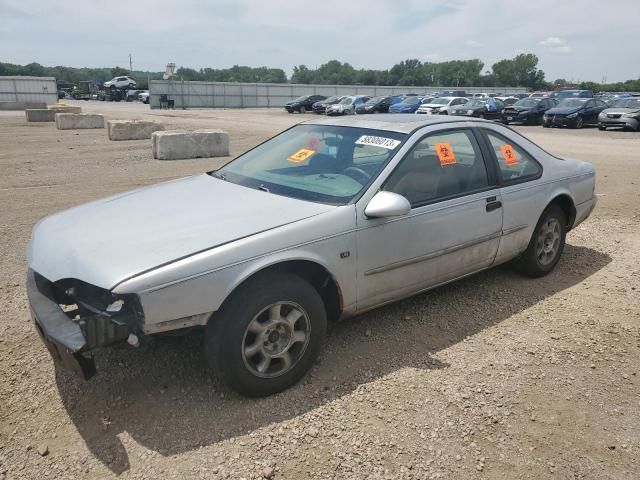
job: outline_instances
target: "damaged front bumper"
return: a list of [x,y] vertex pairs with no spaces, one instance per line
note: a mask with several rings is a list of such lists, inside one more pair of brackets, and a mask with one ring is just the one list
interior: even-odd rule
[[95,310],[89,310],[85,306],[76,306],[68,311],[64,311],[57,299],[54,285],[30,269],[27,275],[26,289],[32,316],[37,330],[55,362],[64,368],[78,374],[87,381],[96,374],[94,357],[91,352],[97,348],[123,342],[136,330],[135,326],[137,319],[135,315],[125,315],[115,316]]

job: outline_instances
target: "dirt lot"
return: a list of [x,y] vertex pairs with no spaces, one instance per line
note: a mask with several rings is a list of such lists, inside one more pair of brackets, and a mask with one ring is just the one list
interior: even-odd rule
[[[82,202],[139,186],[210,169],[228,159],[164,162],[152,160],[149,141],[109,142],[104,131],[58,131],[53,124],[26,124],[23,114],[3,112],[0,118],[0,380],[0,480],[24,478],[86,478],[211,479],[220,478],[339,479],[476,479],[638,479],[640,470],[640,133],[581,131],[521,127],[528,136],[555,154],[589,160],[597,167],[600,202],[592,218],[569,235],[566,250],[557,270],[540,280],[523,279],[505,266],[373,312],[332,328],[321,360],[304,382],[277,396],[255,400],[242,399],[220,386],[204,367],[200,335],[158,342],[152,347],[105,351],[97,356],[99,375],[86,384],[56,369],[31,324],[24,289],[25,249],[33,224],[46,215]],[[230,133],[232,153],[237,154],[304,117],[275,110],[152,111],[140,104],[80,102],[85,111],[103,113],[109,118],[153,118],[165,122],[168,128],[223,128]]]

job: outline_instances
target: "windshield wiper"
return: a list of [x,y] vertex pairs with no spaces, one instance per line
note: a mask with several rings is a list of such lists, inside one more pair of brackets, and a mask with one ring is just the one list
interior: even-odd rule
[[226,175],[223,173],[214,172],[212,175],[213,176],[216,178],[220,179],[224,181],[227,181]]
[[259,190],[269,193],[269,189],[263,184],[261,184],[258,188]]

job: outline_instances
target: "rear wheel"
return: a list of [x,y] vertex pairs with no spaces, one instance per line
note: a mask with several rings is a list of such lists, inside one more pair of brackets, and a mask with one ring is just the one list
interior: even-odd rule
[[525,275],[534,278],[543,276],[551,272],[557,264],[564,248],[566,236],[566,227],[567,221],[565,213],[558,205],[552,204],[542,214],[537,224],[531,239],[527,248],[513,263],[516,270]]
[[295,275],[286,273],[266,273],[249,280],[237,290],[207,326],[205,341],[205,355],[209,364],[217,375],[231,388],[241,394],[254,397],[269,395],[284,390],[302,378],[312,365],[320,351],[326,333],[326,314],[323,302],[317,291],[303,279]]

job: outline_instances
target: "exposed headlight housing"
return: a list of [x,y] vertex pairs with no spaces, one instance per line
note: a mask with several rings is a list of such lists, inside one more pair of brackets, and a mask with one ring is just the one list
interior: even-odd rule
[[627,113],[622,115],[622,117],[627,118],[636,118],[640,117],[640,111],[638,112],[633,112]]
[[467,114],[472,115],[474,111],[470,109],[468,111],[467,109]]
[[578,115],[577,111],[576,113],[571,114],[567,115],[566,119],[567,118],[571,118],[569,119],[576,118]]

